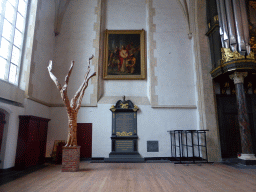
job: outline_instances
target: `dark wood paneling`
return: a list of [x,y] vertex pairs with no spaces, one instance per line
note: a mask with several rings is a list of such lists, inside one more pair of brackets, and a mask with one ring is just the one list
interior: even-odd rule
[[19,168],[23,168],[33,166],[39,164],[44,163],[45,158],[46,146],[47,132],[49,119],[42,118],[33,116],[19,116],[20,121],[19,122],[19,130],[17,148],[16,156],[15,167]]

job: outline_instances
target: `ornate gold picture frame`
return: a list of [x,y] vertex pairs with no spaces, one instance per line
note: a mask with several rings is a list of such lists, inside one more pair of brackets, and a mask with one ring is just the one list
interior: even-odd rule
[[103,74],[103,78],[106,79],[119,80],[146,79],[145,52],[145,30],[105,30],[104,58],[104,62],[103,67],[104,67]]

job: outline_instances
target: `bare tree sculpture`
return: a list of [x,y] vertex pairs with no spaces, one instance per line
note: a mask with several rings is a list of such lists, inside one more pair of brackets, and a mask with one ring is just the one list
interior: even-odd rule
[[68,84],[71,73],[74,65],[74,61],[71,61],[71,65],[68,73],[65,78],[65,83],[63,87],[61,85],[56,77],[52,72],[52,61],[50,60],[48,68],[49,74],[51,78],[59,90],[63,101],[66,107],[68,118],[68,127],[69,125],[68,132],[68,136],[67,140],[66,147],[77,146],[77,116],[79,109],[80,109],[82,100],[86,89],[88,85],[88,81],[94,76],[96,75],[96,72],[90,75],[90,60],[95,56],[91,55],[93,56],[89,58],[89,62],[88,69],[86,73],[85,78],[82,84],[70,102],[67,93]]

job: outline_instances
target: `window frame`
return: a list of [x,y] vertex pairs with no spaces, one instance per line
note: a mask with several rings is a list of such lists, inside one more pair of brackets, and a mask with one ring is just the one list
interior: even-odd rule
[[[25,21],[24,26],[23,33],[22,42],[20,47],[14,44],[15,32],[17,29],[20,33],[21,32],[17,27],[17,18],[18,14],[23,15],[18,11],[19,2],[24,0],[16,0],[15,13],[15,18],[13,23],[14,27],[11,37],[11,41],[9,41],[12,47],[10,52],[8,58],[6,59],[8,63],[7,64],[8,70],[4,75],[4,79],[1,78],[0,80],[8,83],[17,87],[20,87],[22,73],[24,61],[25,51],[27,40],[28,29],[29,21],[29,15],[31,7],[31,0],[26,0],[27,4],[26,12],[23,17]],[[2,38],[8,41],[5,37],[3,37],[3,28],[4,22],[5,20],[10,23],[5,17],[6,5],[8,2],[8,0],[3,0],[4,6],[2,7],[3,11],[3,17],[1,14],[0,37],[0,47],[1,45]],[[13,49],[15,47],[21,50],[18,64],[13,63],[12,61]],[[10,69],[13,64],[17,67],[17,73],[16,77],[15,82],[11,82],[10,79],[10,73],[11,69]],[[10,2],[9,3],[13,6]],[[1,57],[4,59],[6,58]]]

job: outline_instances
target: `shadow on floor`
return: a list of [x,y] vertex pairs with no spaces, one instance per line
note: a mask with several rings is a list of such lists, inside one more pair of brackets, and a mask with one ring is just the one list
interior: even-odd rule
[[223,164],[231,166],[236,168],[243,169],[256,169],[256,165],[247,165],[241,164],[237,158],[223,158],[222,161]]
[[43,165],[39,165],[24,169],[23,170],[14,168],[4,169],[0,169],[0,186],[7,183],[22,177],[26,175],[39,170],[48,166],[48,164],[41,164]]

